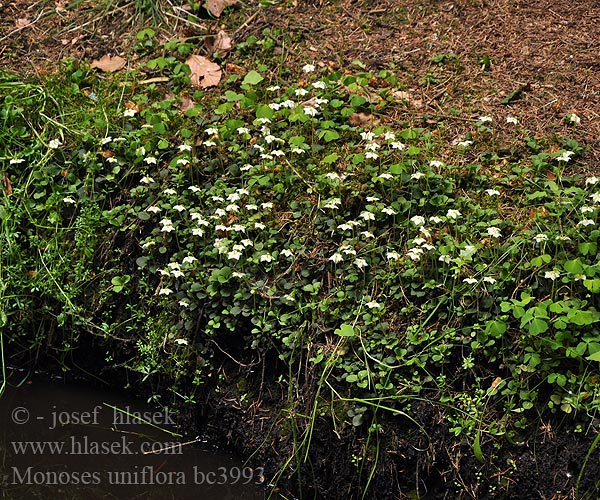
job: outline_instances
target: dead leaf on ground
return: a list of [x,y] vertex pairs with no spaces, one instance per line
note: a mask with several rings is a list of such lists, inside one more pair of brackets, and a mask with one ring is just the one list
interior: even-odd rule
[[232,6],[236,4],[238,0],[206,0],[206,7],[209,12],[216,17],[220,17],[221,14],[226,7]]
[[179,107],[182,113],[186,113],[189,110],[194,108],[195,104],[194,100],[186,96],[182,96],[179,105]]
[[190,67],[191,73],[190,78],[192,85],[201,87],[202,88],[206,88],[217,85],[220,81],[222,73],[221,69],[219,65],[202,56],[194,55],[187,59],[186,64]]
[[98,60],[94,60],[91,65],[91,68],[96,68],[104,72],[114,72],[119,70],[123,68],[126,64],[126,60],[119,56],[104,55],[103,57]]
[[362,112],[357,113],[355,112],[350,116],[349,120],[351,125],[359,127],[368,128],[374,127],[380,125],[380,120],[376,118],[371,114],[367,114]]
[[15,26],[18,28],[23,28],[29,26],[32,22],[32,21],[26,18],[18,18],[15,22]]
[[220,55],[224,55],[232,49],[232,39],[224,32],[226,31],[220,30],[215,37],[207,37],[205,42],[207,47],[211,52],[216,53]]

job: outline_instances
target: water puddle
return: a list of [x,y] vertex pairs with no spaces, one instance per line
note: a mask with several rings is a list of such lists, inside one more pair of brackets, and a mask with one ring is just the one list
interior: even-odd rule
[[0,498],[7,499],[122,500],[146,499],[168,500],[265,500],[262,471],[245,466],[230,456],[202,448],[202,444],[177,435],[173,416],[167,411],[154,409],[115,393],[96,390],[85,385],[35,379],[19,388],[8,387],[0,402]]

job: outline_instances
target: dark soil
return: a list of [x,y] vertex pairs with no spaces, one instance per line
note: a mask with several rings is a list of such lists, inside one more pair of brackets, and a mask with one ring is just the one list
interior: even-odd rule
[[[198,36],[198,52],[204,51],[201,37],[218,32],[223,23],[238,43],[269,28],[276,41],[278,32],[292,40],[291,46],[280,47],[285,66],[294,74],[307,61],[337,69],[351,68],[353,61],[359,61],[370,70],[394,67],[411,96],[408,106],[394,110],[384,119],[404,121],[420,118],[452,117],[452,109],[461,110],[461,116],[492,115],[500,128],[508,115],[516,115],[532,134],[571,136],[589,148],[581,163],[570,167],[599,176],[600,144],[600,3],[557,0],[295,0],[282,6],[260,8],[257,1],[250,0],[217,20],[208,17],[194,24],[181,20],[181,11],[166,1],[163,6],[167,15],[159,39]],[[368,498],[387,499],[416,498],[439,499],[599,499],[600,453],[597,449],[590,455],[577,494],[575,485],[595,435],[586,432],[586,419],[582,419],[583,432],[573,432],[578,418],[548,420],[522,443],[508,445],[499,438],[482,437],[483,464],[475,460],[472,447],[451,435],[437,408],[426,404],[413,407],[413,415],[427,433],[400,416],[382,420],[382,432],[367,442],[367,429],[335,428],[329,419],[316,418],[308,464],[301,467],[298,475],[286,471],[279,492],[286,497],[353,499],[375,465]],[[93,60],[105,54],[123,54],[136,64],[132,49],[136,32],[148,24],[135,15],[133,3],[109,3],[103,11],[95,2],[85,0],[71,11],[65,1],[0,0],[0,67],[32,76],[48,71],[65,57]],[[255,466],[265,466],[273,473],[281,469],[294,452],[294,441],[286,414],[288,389],[279,384],[269,359],[252,368],[235,365],[225,358],[222,369],[225,385],[217,397],[211,397],[198,407],[198,424],[203,432],[248,457]],[[363,470],[349,459],[375,443],[381,452],[379,462],[364,464]],[[577,113],[582,121],[575,131],[563,119],[566,113]],[[295,401],[297,414],[310,410],[310,401]],[[520,98],[503,105],[501,100],[520,89]],[[467,128],[468,122],[456,120],[456,133]],[[298,432],[306,431],[306,419],[298,418]],[[241,393],[251,395],[241,404]],[[305,393],[310,394],[311,380]]]

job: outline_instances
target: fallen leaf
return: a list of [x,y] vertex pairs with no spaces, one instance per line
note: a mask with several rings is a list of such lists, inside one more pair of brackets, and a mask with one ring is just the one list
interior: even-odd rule
[[30,20],[26,18],[18,18],[15,22],[16,27],[19,28],[23,28],[31,24],[31,20]]
[[206,40],[206,45],[208,49],[212,52],[220,55],[224,55],[232,49],[232,39],[224,32],[226,31],[220,30],[215,37],[208,37]]
[[219,65],[202,56],[194,55],[187,59],[186,64],[190,67],[191,73],[190,78],[192,85],[201,87],[202,88],[206,88],[217,85],[220,81],[222,73],[221,69]]
[[351,125],[366,128],[374,127],[379,125],[380,121],[372,115],[361,112],[357,113],[355,112],[350,116],[349,120]]
[[179,107],[181,111],[181,112],[185,113],[189,110],[194,108],[195,104],[194,100],[186,96],[182,96],[180,102]]
[[206,7],[209,12],[216,17],[220,17],[221,14],[226,7],[235,5],[237,2],[237,0],[206,0]]
[[96,68],[104,72],[114,72],[123,68],[126,64],[126,60],[119,56],[104,55],[103,57],[98,60],[94,60],[91,65],[91,68]]

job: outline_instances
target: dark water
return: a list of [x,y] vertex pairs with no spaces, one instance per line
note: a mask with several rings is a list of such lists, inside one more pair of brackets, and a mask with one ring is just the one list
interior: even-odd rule
[[[202,448],[202,443],[184,443],[195,440],[168,434],[177,431],[172,414],[131,400],[121,394],[97,390],[82,384],[67,384],[46,379],[33,379],[19,388],[9,387],[0,400],[0,499],[94,500],[99,499],[123,500],[146,499],[169,500],[265,500],[262,470],[248,468],[230,456]],[[137,417],[143,417],[148,423],[141,423]]]

